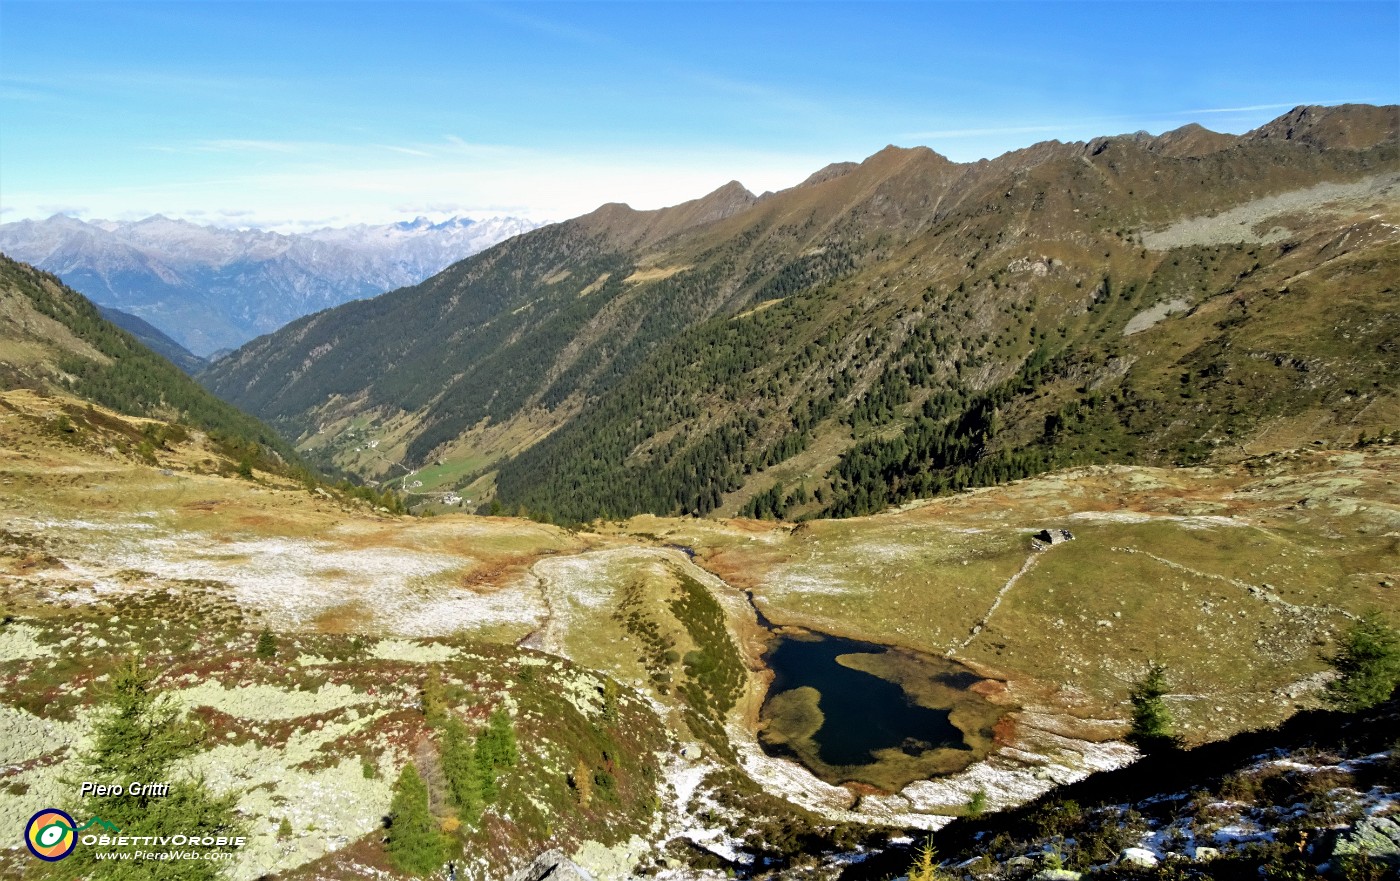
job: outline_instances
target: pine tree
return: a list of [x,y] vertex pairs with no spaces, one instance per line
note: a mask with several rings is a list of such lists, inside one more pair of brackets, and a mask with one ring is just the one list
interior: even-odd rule
[[1172,721],[1163,698],[1167,691],[1164,665],[1153,663],[1146,675],[1135,684],[1130,691],[1130,699],[1132,706],[1132,729],[1127,739],[1145,753],[1177,746],[1179,741],[1171,733]]
[[400,870],[417,875],[426,875],[439,869],[446,860],[444,841],[429,810],[427,788],[413,763],[409,762],[404,767],[394,786],[390,809],[386,851],[392,861]]
[[257,642],[255,653],[258,658],[264,660],[269,660],[276,656],[278,649],[278,644],[275,636],[268,627],[264,627],[260,633]]
[[455,717],[449,716],[443,726],[441,750],[443,768],[452,798],[457,807],[459,818],[465,822],[474,822],[479,818],[482,807],[482,797],[479,774],[477,770],[474,750],[465,725]]
[[1328,699],[1334,706],[1351,711],[1366,709],[1389,699],[1400,682],[1400,632],[1389,625],[1379,611],[1370,610],[1356,621],[1342,638],[1337,655],[1328,660],[1340,676],[1328,685]]
[[492,713],[486,729],[477,739],[475,758],[480,789],[484,802],[493,802],[499,793],[498,778],[501,772],[515,765],[519,757],[512,723],[504,710],[499,708]]
[[[179,762],[199,750],[203,732],[173,701],[153,688],[154,675],[132,657],[113,672],[108,707],[94,725],[90,751],[78,760],[85,780],[170,784],[166,795],[130,794],[89,798],[76,814],[100,818],[128,836],[165,836],[177,834],[231,838],[245,834],[236,816],[234,795],[214,796],[199,779],[178,779]],[[97,847],[79,847],[61,864],[69,876],[128,881],[171,878],[180,881],[204,881],[222,876],[232,862],[215,860],[147,861],[96,860]]]

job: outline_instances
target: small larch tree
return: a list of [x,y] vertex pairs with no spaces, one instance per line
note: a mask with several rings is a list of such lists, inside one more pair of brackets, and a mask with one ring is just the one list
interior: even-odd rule
[[256,646],[255,653],[258,658],[262,660],[270,660],[275,657],[278,651],[278,644],[276,636],[271,632],[269,628],[264,627],[259,634]]
[[951,881],[952,876],[942,870],[936,861],[938,858],[931,839],[926,839],[924,843],[914,850],[914,857],[906,874],[909,881]]
[[385,849],[394,864],[401,870],[414,875],[426,875],[440,869],[446,859],[445,842],[429,809],[427,788],[413,763],[409,762],[404,767],[394,786],[388,821],[388,835]]
[[593,786],[593,774],[584,759],[580,757],[573,772],[568,776],[568,782],[574,790],[579,805],[584,808],[588,808],[592,800]]
[[1336,655],[1327,660],[1340,675],[1328,684],[1327,699],[1337,708],[1352,711],[1366,709],[1389,699],[1400,682],[1400,632],[1390,626],[1379,611],[1370,610],[1355,621],[1342,638]]
[[474,749],[465,726],[458,718],[449,715],[442,726],[441,754],[444,774],[447,780],[452,800],[457,807],[459,819],[466,823],[475,823],[482,810],[482,796]]

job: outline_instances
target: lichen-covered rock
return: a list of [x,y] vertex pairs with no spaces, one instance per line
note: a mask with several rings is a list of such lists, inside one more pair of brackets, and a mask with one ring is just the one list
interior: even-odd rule
[[1386,817],[1371,817],[1359,820],[1350,831],[1339,836],[1332,852],[1332,857],[1365,856],[1392,866],[1400,866],[1400,824]]
[[1032,881],[1079,881],[1083,877],[1082,873],[1076,871],[1063,869],[1047,869],[1041,871],[1034,875]]
[[42,632],[38,628],[20,623],[11,623],[0,628],[0,661],[8,661],[34,659],[55,655],[57,651],[54,646],[40,643],[37,638]]
[[542,853],[529,864],[508,877],[507,881],[581,881],[594,881],[593,877],[566,857],[561,851],[554,849]]

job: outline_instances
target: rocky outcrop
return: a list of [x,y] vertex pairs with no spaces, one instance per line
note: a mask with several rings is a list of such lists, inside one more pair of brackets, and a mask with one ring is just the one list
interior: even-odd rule
[[1386,817],[1371,817],[1359,820],[1351,830],[1339,836],[1332,850],[1331,859],[1335,861],[1352,857],[1366,857],[1394,868],[1400,868],[1400,824]]
[[593,877],[567,857],[560,850],[552,849],[541,854],[529,864],[509,876],[505,881],[596,881]]

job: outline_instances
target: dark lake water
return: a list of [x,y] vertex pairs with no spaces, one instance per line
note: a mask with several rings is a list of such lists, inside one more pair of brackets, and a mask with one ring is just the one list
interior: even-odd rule
[[[817,705],[824,716],[821,726],[812,737],[820,761],[832,766],[861,766],[876,761],[874,751],[897,748],[912,756],[933,749],[971,750],[962,732],[950,722],[950,710],[929,708],[914,703],[899,684],[838,664],[837,657],[850,654],[882,654],[888,650],[881,645],[812,632],[801,636],[777,636],[765,659],[774,675],[768,698],[803,686],[813,688],[821,694]],[[953,671],[939,680],[948,687],[965,688],[979,680],[977,676]],[[778,746],[769,752],[786,753],[790,752]]]

